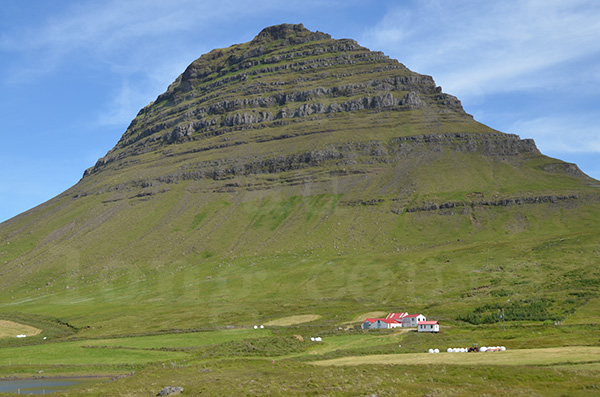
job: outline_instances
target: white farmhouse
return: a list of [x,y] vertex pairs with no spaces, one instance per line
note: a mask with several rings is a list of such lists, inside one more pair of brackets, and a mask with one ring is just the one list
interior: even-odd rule
[[420,321],[419,323],[418,321],[418,326],[417,331],[420,332],[429,332],[438,333],[439,331],[439,325],[437,321]]
[[426,317],[424,315],[420,314],[411,314],[404,316],[402,319],[402,327],[410,327],[414,328],[417,327],[418,323],[424,321],[426,321]]

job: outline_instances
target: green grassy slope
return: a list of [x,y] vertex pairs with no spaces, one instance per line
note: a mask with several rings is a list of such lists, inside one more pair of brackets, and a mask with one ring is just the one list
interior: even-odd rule
[[104,335],[227,324],[247,324],[295,314],[323,314],[323,322],[349,321],[362,311],[423,311],[439,320],[487,323],[500,306],[510,311],[513,320],[597,323],[598,275],[599,183],[579,173],[576,167],[539,154],[533,143],[495,131],[471,119],[453,97],[443,94],[430,77],[411,72],[402,65],[349,40],[335,40],[297,28],[258,37],[255,41],[212,52],[195,61],[156,101],[141,111],[118,143],[78,184],[54,199],[0,225],[0,312],[42,314],[57,318],[93,334]]
[[[50,314],[80,326],[101,327],[105,333],[166,328],[193,328],[201,324],[240,324],[266,320],[285,314],[322,314],[329,318],[351,319],[356,312],[380,309],[422,311],[443,320],[455,320],[485,306],[542,299],[544,319],[566,319],[597,296],[600,277],[596,269],[600,252],[597,236],[600,209],[593,189],[570,177],[540,179],[502,164],[492,171],[497,175],[486,187],[487,159],[480,159],[470,179],[459,179],[450,185],[463,184],[458,191],[443,191],[431,178],[452,180],[428,163],[418,171],[421,175],[430,173],[408,203],[380,186],[395,170],[383,170],[374,178],[347,178],[331,184],[357,186],[350,191],[336,194],[321,187],[287,186],[267,190],[226,193],[206,193],[198,182],[180,183],[155,196],[107,200],[111,193],[77,198],[68,195],[2,225],[4,273],[13,275],[3,281],[2,310]],[[480,205],[466,192],[483,192],[485,197],[510,197],[579,194],[574,198],[549,203],[502,206]],[[464,201],[463,207],[406,213],[404,206],[449,200]],[[498,189],[494,182],[502,178],[512,181]],[[594,313],[583,321],[597,321]]]

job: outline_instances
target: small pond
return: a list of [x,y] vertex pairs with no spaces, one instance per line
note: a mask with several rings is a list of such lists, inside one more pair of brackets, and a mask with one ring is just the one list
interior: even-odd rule
[[4,380],[0,381],[0,393],[19,393],[25,395],[39,395],[48,394],[60,391],[66,391],[91,385],[104,380],[103,378],[65,378],[61,379],[30,379]]

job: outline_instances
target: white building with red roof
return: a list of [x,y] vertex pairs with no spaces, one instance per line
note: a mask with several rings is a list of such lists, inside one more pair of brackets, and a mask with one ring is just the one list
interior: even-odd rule
[[[418,324],[422,322],[427,322],[427,325],[435,325],[428,322],[423,314],[409,314],[406,312],[400,312],[398,313],[391,313],[385,318],[367,318],[361,325],[361,329],[379,329],[403,327],[412,328],[418,328]],[[436,325],[436,331],[427,331],[430,332],[439,332],[439,325]],[[422,330],[418,329],[421,332],[427,332],[425,329],[429,330],[428,326]]]
[[417,331],[420,332],[432,332],[436,333],[439,332],[439,325],[437,321],[419,321],[418,324]]

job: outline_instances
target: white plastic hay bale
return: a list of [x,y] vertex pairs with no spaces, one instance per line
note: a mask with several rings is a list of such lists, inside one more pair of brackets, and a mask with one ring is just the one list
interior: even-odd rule
[[264,325],[260,325],[260,329],[264,329],[265,328]]
[[434,353],[434,350],[433,349],[429,349],[428,352],[430,353]]
[[465,348],[461,348],[460,351],[460,352],[464,353],[467,352],[467,349]]
[[312,337],[309,339],[314,342],[316,340],[314,339],[316,338]]
[[483,346],[480,348],[481,353],[482,352],[486,352],[487,351],[487,347]]
[[502,351],[506,351],[506,347],[505,346],[501,346],[500,349]]
[[315,338],[317,342],[322,342],[322,337],[317,337]]
[[447,351],[448,353],[452,353],[453,351],[453,349],[452,348],[448,348]]
[[436,348],[435,350],[434,348],[434,353],[439,353],[440,351],[440,350]]
[[28,335],[22,334],[18,335],[15,336],[18,338],[24,338]]

